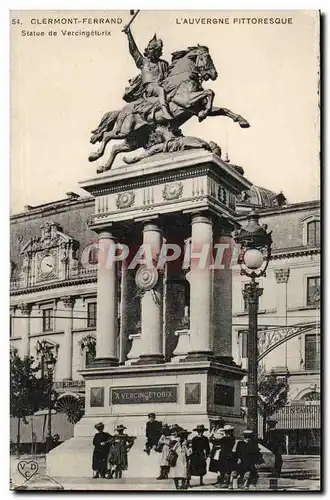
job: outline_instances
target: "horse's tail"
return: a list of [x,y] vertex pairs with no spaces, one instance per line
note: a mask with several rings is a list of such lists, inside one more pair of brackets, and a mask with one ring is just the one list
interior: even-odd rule
[[98,126],[95,130],[92,131],[92,136],[90,140],[91,143],[94,144],[98,142],[102,141],[104,133],[112,130],[119,113],[119,111],[114,111],[110,112],[107,112],[102,118]]

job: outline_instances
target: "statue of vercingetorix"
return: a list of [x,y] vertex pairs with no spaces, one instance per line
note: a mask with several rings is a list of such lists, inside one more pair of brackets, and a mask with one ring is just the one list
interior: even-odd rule
[[129,45],[129,51],[134,60],[137,67],[141,70],[141,74],[132,80],[130,80],[130,86],[126,88],[123,98],[126,102],[132,102],[143,96],[146,97],[157,97],[165,118],[171,119],[172,115],[170,114],[166,100],[166,94],[161,84],[167,75],[168,71],[169,65],[166,61],[160,58],[162,54],[163,44],[162,40],[158,39],[156,35],[150,40],[145,50],[143,56],[140,52],[133,37],[130,27],[128,26],[122,30],[127,34]]
[[142,56],[131,33],[130,26],[139,11],[136,11],[128,25],[123,30],[128,37],[129,51],[141,73],[130,81],[123,97],[126,102],[126,106],[105,113],[98,125],[92,132],[90,142],[93,144],[100,143],[100,147],[89,155],[89,161],[94,162],[103,156],[108,143],[113,140],[121,140],[120,144],[114,145],[105,164],[97,167],[97,174],[110,170],[118,153],[128,153],[143,148],[143,152],[133,157],[123,157],[123,161],[128,164],[137,162],[152,155],[201,148],[214,151],[213,145],[197,137],[184,136],[180,127],[194,116],[200,122],[208,117],[225,116],[238,123],[243,129],[250,126],[245,118],[229,109],[213,105],[215,94],[212,89],[203,89],[203,83],[209,80],[216,81],[218,73],[211,56],[208,47],[199,44],[175,51],[171,55],[171,64],[161,58],[163,43],[155,34],[149,42]]

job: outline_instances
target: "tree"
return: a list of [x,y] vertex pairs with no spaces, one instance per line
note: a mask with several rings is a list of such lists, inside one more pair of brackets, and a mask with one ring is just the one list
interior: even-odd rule
[[36,377],[41,367],[35,361],[33,357],[27,356],[22,359],[18,355],[17,350],[11,350],[10,355],[10,416],[18,418],[17,431],[17,453],[19,456],[20,438],[20,429],[21,419],[25,423],[27,423],[26,417],[33,414],[39,410],[48,407],[49,394],[52,386],[52,382],[51,377]]
[[263,419],[263,438],[266,434],[266,423],[268,418],[275,414],[274,413],[287,404],[288,400],[288,388],[287,379],[283,377],[279,377],[272,369],[271,374],[259,373],[258,388],[258,410]]

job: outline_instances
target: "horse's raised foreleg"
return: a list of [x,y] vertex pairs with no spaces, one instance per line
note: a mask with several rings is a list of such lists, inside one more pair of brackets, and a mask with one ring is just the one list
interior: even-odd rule
[[226,108],[224,108],[212,107],[212,108],[209,113],[209,116],[226,116],[230,118],[235,122],[238,122],[241,127],[244,128],[248,128],[251,126],[250,125],[246,119],[240,115],[235,113],[230,110]]
[[215,95],[215,94],[211,89],[207,89],[203,92],[206,94],[202,97],[206,99],[206,103],[204,107],[198,114],[198,118],[200,122],[206,118],[209,114],[210,110],[211,111]]
[[97,173],[100,173],[105,171],[110,170],[116,157],[119,153],[131,151],[135,149],[129,144],[125,141],[126,142],[116,145],[114,145],[112,149],[108,160],[105,165],[100,167],[97,169]]
[[202,110],[198,111],[199,122],[206,118],[212,108],[214,98],[215,94],[211,89],[207,89],[201,91],[189,93],[189,92],[181,94],[176,95],[172,98],[172,102],[180,106],[190,110],[194,107],[194,105],[205,99],[206,103]]

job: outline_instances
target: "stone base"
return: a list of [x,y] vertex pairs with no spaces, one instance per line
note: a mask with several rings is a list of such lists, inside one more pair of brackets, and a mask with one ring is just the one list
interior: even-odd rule
[[187,362],[200,361],[212,361],[214,360],[214,356],[212,352],[210,351],[195,351],[191,352],[188,352],[187,356],[186,357],[183,361]]
[[[102,420],[106,431],[113,435],[117,424],[124,424],[127,428],[126,433],[137,438],[129,454],[129,463],[133,464],[123,476],[130,477],[158,477],[160,453],[148,456],[143,451],[145,443],[145,429],[148,413],[155,412],[159,421],[170,425],[176,423],[190,431],[201,423],[209,430],[213,420],[220,416],[228,423],[234,425],[236,436],[240,435],[244,425],[240,410],[240,380],[246,373],[239,368],[207,361],[196,361],[174,364],[120,366],[111,368],[93,367],[82,372],[86,382],[86,406],[85,415],[74,429],[74,437],[51,451],[47,456],[47,473],[53,477],[88,477],[92,476],[91,465],[93,448],[92,441],[95,432],[94,425]],[[227,393],[220,388],[227,389],[231,395],[230,400]]]
[[93,362],[93,366],[98,367],[106,367],[117,366],[119,365],[119,361],[118,358],[96,358]]
[[130,364],[146,365],[146,364],[150,365],[164,363],[165,361],[165,359],[163,355],[141,355],[137,361],[134,361]]

